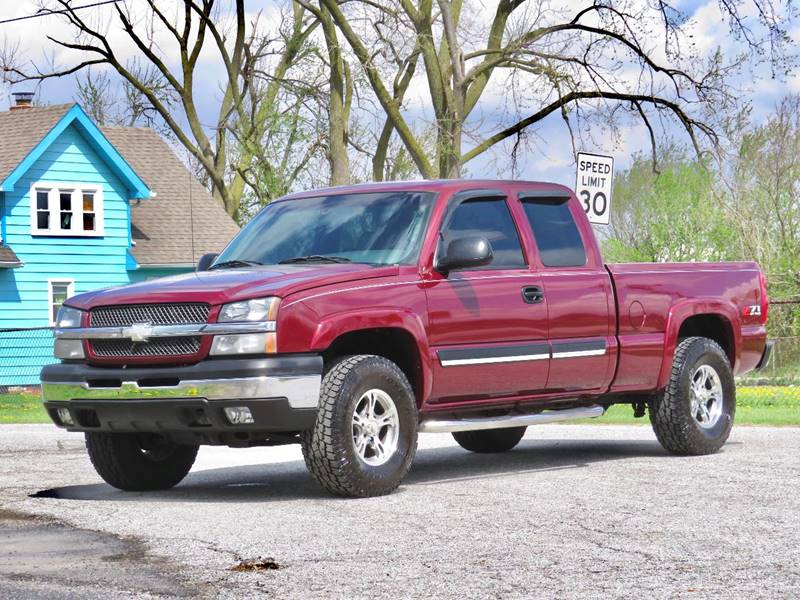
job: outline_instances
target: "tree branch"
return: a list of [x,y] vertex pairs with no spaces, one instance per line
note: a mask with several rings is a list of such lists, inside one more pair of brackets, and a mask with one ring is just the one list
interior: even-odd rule
[[604,91],[596,91],[574,91],[565,95],[524,119],[488,138],[473,148],[462,156],[462,161],[466,163],[498,143],[531,125],[540,121],[563,106],[580,100],[593,99],[598,99],[645,103],[667,109],[676,116],[687,132],[698,155],[702,153],[695,133],[695,129],[699,130],[717,144],[717,136],[710,127],[689,117],[676,102],[655,96]]

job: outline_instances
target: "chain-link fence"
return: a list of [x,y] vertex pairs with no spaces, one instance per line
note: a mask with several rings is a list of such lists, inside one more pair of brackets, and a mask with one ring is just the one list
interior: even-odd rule
[[28,387],[38,385],[40,369],[45,365],[57,362],[53,355],[53,329],[48,327],[41,328],[11,329],[0,329],[0,393],[19,387]]
[[759,371],[750,372],[739,379],[749,385],[797,386],[800,390],[800,299],[774,300],[770,305],[768,323],[769,337],[775,344],[769,361],[766,366]]
[[797,386],[800,390],[800,336],[794,337],[771,338],[774,343],[773,350],[769,361],[763,369],[748,373],[739,378],[741,383],[753,385]]
[[770,337],[775,343],[769,362],[761,370],[748,373],[738,378],[737,385],[737,417],[740,421],[748,419],[755,423],[784,424],[797,424],[800,420],[800,299],[775,300],[771,303],[768,326]]

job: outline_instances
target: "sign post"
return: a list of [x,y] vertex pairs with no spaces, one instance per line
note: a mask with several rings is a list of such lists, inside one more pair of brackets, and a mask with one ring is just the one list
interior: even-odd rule
[[609,224],[613,174],[613,157],[582,152],[578,152],[577,160],[576,194],[591,223],[598,224]]

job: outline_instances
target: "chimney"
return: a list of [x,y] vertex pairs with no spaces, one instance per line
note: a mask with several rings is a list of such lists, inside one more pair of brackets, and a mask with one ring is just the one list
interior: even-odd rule
[[32,102],[35,94],[32,92],[13,92],[12,95],[14,99],[14,104],[10,108],[10,110],[15,110],[28,109],[32,107]]

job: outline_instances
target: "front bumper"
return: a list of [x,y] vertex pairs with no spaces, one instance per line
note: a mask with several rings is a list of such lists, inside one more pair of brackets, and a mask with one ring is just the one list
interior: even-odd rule
[[[208,360],[190,366],[115,368],[95,367],[82,363],[64,363],[46,366],[41,373],[43,401],[51,419],[58,425],[72,431],[99,431],[188,434],[199,443],[229,443],[230,439],[251,440],[267,433],[300,431],[313,426],[316,416],[322,374],[322,358],[316,354],[274,357]],[[232,425],[227,418],[223,409],[229,406],[247,406],[253,416],[253,423]],[[66,425],[57,413],[59,408],[69,410],[73,424]]]

